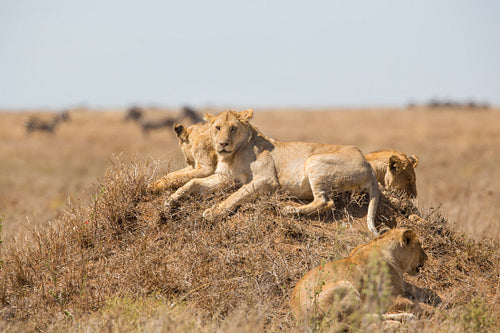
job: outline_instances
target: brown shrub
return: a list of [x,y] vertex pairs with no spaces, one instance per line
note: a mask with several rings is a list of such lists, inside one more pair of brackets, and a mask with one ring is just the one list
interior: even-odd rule
[[[202,211],[229,194],[227,189],[202,198],[188,198],[177,207],[168,210],[162,205],[168,193],[158,198],[147,194],[145,189],[155,167],[152,161],[125,161],[115,158],[112,165],[96,183],[91,198],[73,204],[45,229],[33,228],[29,240],[10,245],[1,252],[4,263],[0,271],[0,316],[10,330],[15,323],[38,329],[56,330],[71,327],[76,331],[86,317],[88,326],[103,329],[113,323],[106,315],[111,301],[124,302],[130,306],[145,306],[140,300],[152,300],[162,305],[158,309],[170,319],[181,308],[197,330],[237,331],[242,324],[248,331],[265,329],[284,331],[297,330],[288,305],[291,290],[303,274],[320,263],[345,257],[356,246],[370,239],[365,218],[366,211],[365,198],[340,194],[336,199],[337,211],[318,216],[294,218],[281,216],[278,207],[293,199],[281,193],[256,196],[227,219],[210,223],[202,218]],[[457,311],[479,296],[493,309],[499,283],[499,245],[489,239],[477,242],[457,232],[455,226],[433,210],[420,214],[413,203],[395,193],[384,192],[378,216],[380,221],[414,228],[421,239],[429,257],[427,267],[414,283],[437,291],[445,301],[440,311]],[[121,319],[113,322],[124,330],[133,330],[115,323],[145,317],[147,325],[153,325],[160,315],[146,312],[127,320],[128,312],[115,309]],[[420,326],[432,330],[432,318],[423,320]]]

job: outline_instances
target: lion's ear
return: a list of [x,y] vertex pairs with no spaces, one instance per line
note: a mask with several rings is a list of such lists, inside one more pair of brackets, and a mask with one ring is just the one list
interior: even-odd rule
[[251,119],[252,119],[253,115],[253,109],[248,109],[239,113],[238,114],[238,118],[242,121],[247,121]]
[[400,159],[397,155],[392,155],[389,159],[388,166],[389,170],[393,173],[396,174],[402,171],[402,163]]
[[408,157],[408,158],[411,163],[414,169],[415,168],[418,166],[419,160],[417,156],[416,155],[412,155]]
[[411,242],[416,236],[413,230],[407,229],[403,232],[402,237],[402,244],[406,246],[408,246]]
[[178,124],[176,123],[173,128],[176,133],[177,137],[182,140],[186,140],[188,135],[188,133],[186,129],[182,124]]
[[205,113],[204,119],[208,121],[209,123],[213,123],[213,122],[216,118],[217,117],[213,115],[208,113]]

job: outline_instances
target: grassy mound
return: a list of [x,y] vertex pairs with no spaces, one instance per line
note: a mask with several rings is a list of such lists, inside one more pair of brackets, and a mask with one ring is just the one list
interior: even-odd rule
[[[158,198],[146,193],[146,185],[157,171],[154,163],[141,161],[126,162],[115,158],[113,164],[96,184],[90,199],[72,203],[60,217],[42,229],[33,229],[31,238],[2,249],[0,258],[3,262],[0,272],[0,330],[95,331],[107,329],[111,331],[299,331],[290,313],[289,300],[291,290],[303,274],[320,263],[345,257],[356,246],[371,239],[366,224],[365,198],[342,195],[337,196],[335,212],[313,217],[292,218],[281,216],[278,208],[292,199],[278,192],[254,198],[230,217],[221,221],[208,222],[202,218],[202,211],[229,194],[227,190],[202,198],[189,198],[174,210],[165,210],[163,203],[169,192]],[[423,272],[412,282],[423,287],[432,289],[442,296],[443,303],[433,316],[419,319],[417,326],[420,331],[479,329],[497,331],[500,325],[493,316],[499,312],[499,246],[493,240],[474,241],[456,230],[455,226],[433,210],[408,218],[411,213],[419,212],[410,202],[394,193],[384,193],[377,218],[389,226],[397,225],[411,227],[418,234],[429,257],[429,261]]]

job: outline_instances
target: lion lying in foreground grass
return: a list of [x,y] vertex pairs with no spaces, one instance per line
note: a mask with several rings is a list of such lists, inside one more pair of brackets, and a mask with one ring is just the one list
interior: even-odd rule
[[[396,228],[391,230],[367,243],[357,246],[347,258],[327,263],[311,270],[299,281],[293,290],[290,303],[294,316],[298,320],[306,323],[311,320],[320,319],[327,315],[343,319],[357,311],[361,311],[366,314],[375,313],[384,313],[388,307],[397,303],[397,307],[404,310],[413,309],[418,311],[427,305],[418,302],[439,303],[439,297],[434,293],[407,283],[403,277],[403,272],[415,276],[424,264],[427,258],[415,233],[409,229]],[[399,316],[385,315],[383,319],[392,319],[405,317],[399,313]],[[415,301],[409,300],[408,295]],[[407,318],[413,315],[407,314]]]
[[204,212],[203,216],[209,219],[226,216],[254,193],[270,191],[279,188],[300,199],[313,199],[311,203],[296,207],[288,206],[283,209],[283,214],[309,214],[320,213],[333,207],[332,193],[346,191],[368,192],[369,200],[367,219],[368,228],[375,235],[379,235],[375,225],[375,218],[379,197],[378,184],[373,170],[359,149],[353,146],[332,145],[300,142],[280,142],[263,135],[248,122],[254,114],[251,109],[242,112],[226,111],[217,116],[206,114],[209,124],[209,136],[217,155],[218,162],[215,174],[205,178],[195,178],[179,189],[169,198],[167,204],[173,203],[190,194],[200,195],[235,182],[242,186],[227,199]]

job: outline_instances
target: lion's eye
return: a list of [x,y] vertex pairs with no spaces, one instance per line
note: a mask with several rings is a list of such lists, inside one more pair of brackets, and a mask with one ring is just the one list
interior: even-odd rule
[[238,127],[232,126],[230,129],[230,130],[232,133],[236,132],[237,128]]
[[218,131],[220,131],[220,126],[216,126],[215,129]]

